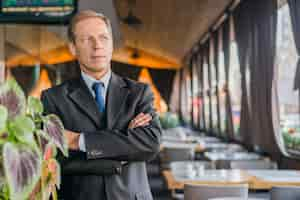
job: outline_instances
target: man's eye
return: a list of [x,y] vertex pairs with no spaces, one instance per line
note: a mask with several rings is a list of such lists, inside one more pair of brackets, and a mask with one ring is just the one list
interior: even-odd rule
[[87,37],[83,37],[79,39],[82,41],[85,42],[91,40]]
[[108,40],[108,37],[100,37],[100,40],[104,41]]

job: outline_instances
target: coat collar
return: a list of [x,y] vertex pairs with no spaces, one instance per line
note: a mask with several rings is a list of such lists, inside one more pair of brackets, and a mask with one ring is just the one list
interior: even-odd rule
[[[120,77],[113,73],[112,73],[110,81],[108,87],[108,92],[106,102],[106,110],[107,128],[109,129],[113,128],[117,118],[118,118],[119,114],[123,107],[129,92],[126,82]],[[83,79],[80,76],[80,78],[72,82],[70,91],[69,92],[69,96],[74,103],[78,106],[78,108],[82,110],[97,126],[99,129],[101,126],[101,115],[99,111],[95,100],[89,90]]]

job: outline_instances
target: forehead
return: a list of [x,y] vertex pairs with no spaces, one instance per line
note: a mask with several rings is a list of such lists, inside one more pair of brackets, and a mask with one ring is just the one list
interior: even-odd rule
[[76,24],[74,28],[75,35],[76,34],[107,34],[109,33],[108,28],[104,20],[98,17],[89,17],[85,19],[82,19],[78,22]]

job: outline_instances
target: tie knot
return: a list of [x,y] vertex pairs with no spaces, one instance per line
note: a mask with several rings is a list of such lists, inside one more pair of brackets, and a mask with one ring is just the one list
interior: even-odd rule
[[103,90],[104,86],[104,83],[102,82],[95,82],[92,87],[92,88],[96,94],[97,92],[98,94],[98,92]]

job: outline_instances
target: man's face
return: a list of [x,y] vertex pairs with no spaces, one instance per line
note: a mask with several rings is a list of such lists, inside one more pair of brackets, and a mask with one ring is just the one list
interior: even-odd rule
[[104,21],[96,17],[92,17],[94,18],[89,18],[79,21],[76,25],[74,29],[75,41],[74,43],[70,43],[70,49],[72,53],[77,59],[79,61],[81,70],[85,72],[92,73],[103,72],[101,71],[106,70],[110,67],[111,57],[112,59],[113,44],[112,37]]

